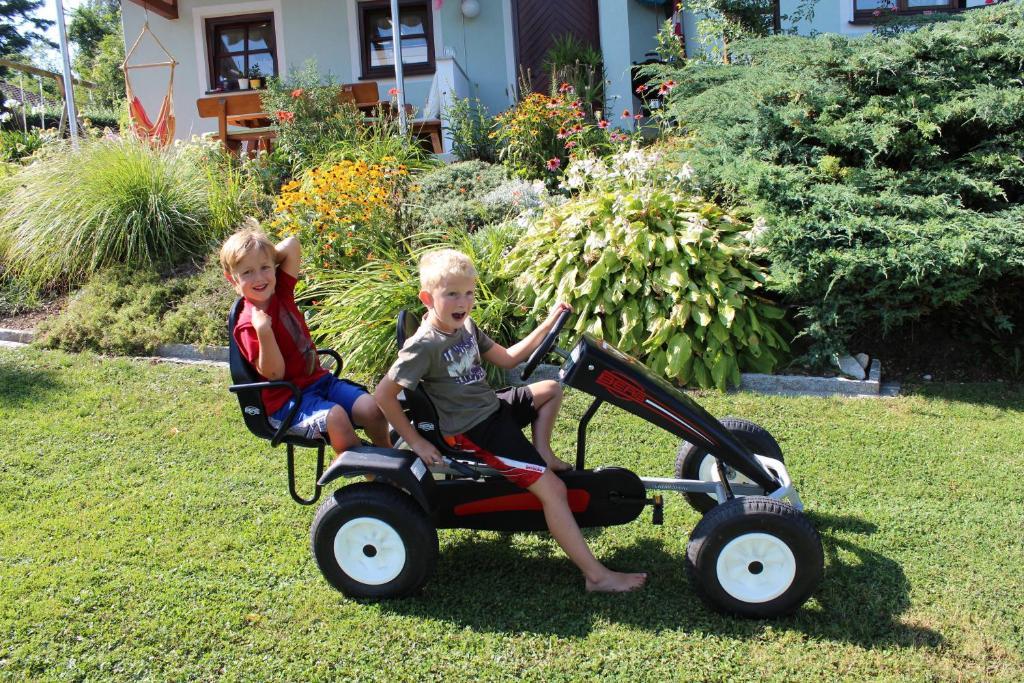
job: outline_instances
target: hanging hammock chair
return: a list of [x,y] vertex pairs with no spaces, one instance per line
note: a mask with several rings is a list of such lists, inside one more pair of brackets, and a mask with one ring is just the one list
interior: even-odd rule
[[[174,71],[178,63],[150,28],[147,20],[144,24],[142,30],[130,48],[121,67],[124,73],[127,97],[132,129],[140,139],[149,140],[153,145],[165,146],[174,138],[175,124],[173,97]],[[131,70],[143,69],[169,66],[169,74],[167,90],[155,119],[150,118],[138,96],[134,92],[129,74]],[[133,65],[128,63],[144,37],[148,32],[168,58],[169,61],[138,64]]]

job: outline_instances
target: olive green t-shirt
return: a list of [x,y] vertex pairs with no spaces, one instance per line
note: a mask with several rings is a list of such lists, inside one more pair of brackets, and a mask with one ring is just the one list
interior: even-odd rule
[[442,332],[425,320],[415,334],[407,340],[387,374],[390,379],[406,389],[413,389],[421,383],[438,411],[441,433],[445,435],[461,434],[478,424],[498,409],[499,401],[487,381],[481,355],[493,347],[494,341],[479,329],[468,317],[462,327],[450,334]]

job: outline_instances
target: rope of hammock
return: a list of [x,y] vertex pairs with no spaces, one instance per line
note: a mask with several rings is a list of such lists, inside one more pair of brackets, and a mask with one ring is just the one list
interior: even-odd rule
[[[173,98],[174,70],[178,62],[150,28],[147,16],[141,32],[128,51],[121,67],[124,73],[129,111],[133,129],[138,136],[161,146],[168,144],[175,134],[175,122]],[[159,110],[155,119],[150,119],[140,100],[134,91],[129,74],[129,70],[153,68],[156,67],[169,67],[168,86]],[[128,62],[148,32],[167,56],[169,61],[130,65]]]

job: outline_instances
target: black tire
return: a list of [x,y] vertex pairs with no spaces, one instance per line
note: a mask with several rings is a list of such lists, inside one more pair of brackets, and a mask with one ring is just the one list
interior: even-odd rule
[[[784,462],[781,447],[768,431],[754,422],[739,418],[727,417],[721,420],[721,424],[741,442],[755,453]],[[711,477],[701,471],[713,465],[713,456],[706,450],[683,440],[677,452],[674,473],[676,478],[708,481]],[[699,512],[706,513],[718,504],[717,497],[713,494],[686,491],[683,495],[691,506]],[[737,474],[745,482],[750,482],[744,476]]]
[[687,548],[686,560],[687,570],[699,596],[715,610],[742,617],[769,618],[782,616],[797,610],[810,596],[822,579],[824,559],[820,536],[805,516],[787,503],[763,496],[749,496],[730,500],[707,513],[695,528]]
[[348,597],[377,599],[402,597],[417,593],[431,576],[438,557],[438,539],[436,529],[420,506],[406,493],[389,485],[380,483],[356,483],[339,489],[320,506],[311,526],[311,549],[317,565],[329,583]]

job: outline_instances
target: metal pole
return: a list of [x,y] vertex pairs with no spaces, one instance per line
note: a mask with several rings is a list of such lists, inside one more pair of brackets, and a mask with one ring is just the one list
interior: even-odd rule
[[395,75],[400,131],[405,136],[408,128],[405,107],[405,98],[401,43],[401,29],[398,0],[391,0],[391,16]]
[[73,82],[67,38],[63,5],[62,0],[55,0],[59,37],[59,43],[63,65],[63,71],[64,93],[70,133],[73,148],[77,148],[78,144],[77,115],[74,99]]
[[40,128],[45,131],[45,105],[46,107],[42,76],[37,76],[37,80],[39,88],[40,105]]

